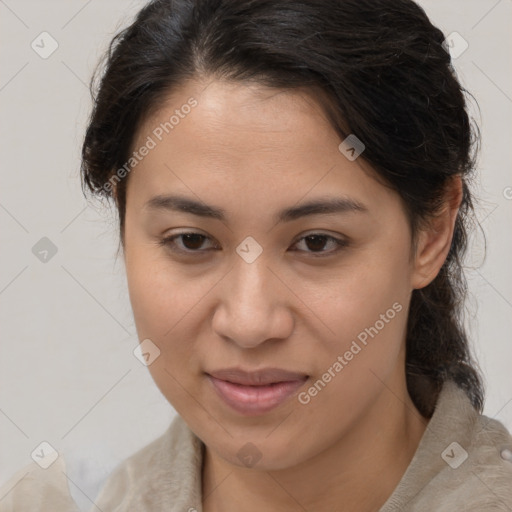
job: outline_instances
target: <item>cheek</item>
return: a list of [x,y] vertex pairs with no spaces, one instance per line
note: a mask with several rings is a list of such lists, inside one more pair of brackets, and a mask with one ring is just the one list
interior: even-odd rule
[[141,250],[136,253],[132,252],[126,266],[129,294],[139,340],[149,339],[160,349],[160,354],[148,367],[151,376],[162,393],[180,414],[185,414],[191,407],[190,393],[195,389],[199,367],[196,354],[196,341],[199,337],[198,332],[201,328],[197,321],[197,309],[205,292],[205,287],[193,280],[187,279],[178,272],[170,270],[168,264],[154,257],[154,249],[146,254]]
[[376,274],[368,272],[360,275],[356,273],[346,283],[346,287],[337,293],[337,300],[330,296],[325,311],[331,311],[325,320],[335,334],[324,337],[322,344],[310,347],[310,360],[315,371],[307,387],[301,388],[301,394],[297,397],[299,410],[305,425],[312,422],[304,432],[304,436],[309,439],[324,438],[329,435],[335,436],[346,429],[363,414],[382,391],[384,384],[392,387],[403,372],[405,332],[407,320],[408,302],[407,287],[399,285],[388,276],[378,282]]
[[160,248],[140,246],[132,250],[126,261],[126,270],[130,300],[139,336],[154,337],[162,343],[169,338],[180,322],[205,295],[205,287],[208,283],[194,279],[175,268],[165,256],[164,252]]
[[143,254],[137,254],[137,251],[132,251],[129,262],[126,266],[127,278],[130,300],[139,337],[161,339],[164,332],[170,328],[175,305],[173,299],[173,294],[169,293],[171,284],[167,276],[159,270],[158,266],[145,259]]
[[359,257],[327,280],[317,284],[311,296],[315,309],[321,312],[321,316],[336,335],[342,335],[344,339],[352,338],[366,328],[371,326],[396,303],[400,304],[405,311],[410,295],[410,287],[408,266],[407,251],[399,252],[395,251],[389,254],[379,251]]
[[[377,381],[376,375],[383,379],[387,378],[401,360],[400,353],[404,344],[410,293],[408,251],[406,243],[392,247],[381,247],[377,250],[367,253],[340,270],[327,281],[318,283],[310,295],[312,311],[320,311],[319,315],[329,330],[323,329],[326,334],[320,350],[316,352],[317,362],[315,369],[319,378],[327,372],[335,373],[336,377],[329,386],[338,397],[343,396],[348,388],[372,389]],[[323,398],[328,399],[330,393],[325,393]],[[325,380],[330,380],[329,375],[325,375]]]
[[157,370],[162,378],[169,380],[169,376],[162,373],[164,369],[175,375],[183,376],[190,373],[198,367],[197,341],[200,337],[200,331],[206,328],[204,323],[208,318],[206,309],[208,305],[206,299],[209,292],[220,278],[217,272],[209,272],[199,279],[183,271],[172,264],[162,251],[153,247],[144,248],[143,244],[129,254],[126,264],[126,269],[129,293],[138,336],[140,340],[148,338],[154,342],[160,350],[160,356],[150,368],[155,377]]

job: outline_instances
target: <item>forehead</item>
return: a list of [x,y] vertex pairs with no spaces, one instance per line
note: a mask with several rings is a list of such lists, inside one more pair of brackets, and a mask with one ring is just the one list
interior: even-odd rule
[[[294,141],[293,147],[303,147],[305,142],[328,135],[335,139],[336,135],[328,122],[319,99],[310,91],[304,88],[295,90],[270,88],[253,82],[234,82],[211,80],[209,81],[188,81],[168,95],[145,121],[137,133],[137,139],[155,131],[160,126],[164,131],[163,136],[170,135],[177,141],[201,145],[198,149],[211,148],[215,146],[233,152],[252,152],[262,149],[270,150],[285,142],[289,144]],[[165,124],[170,122],[172,128]],[[252,139],[247,140],[248,133]]]
[[372,195],[378,200],[379,186],[361,166],[362,162],[350,162],[338,149],[341,139],[330,124],[319,100],[306,90],[278,90],[255,84],[213,81],[209,82],[190,81],[174,91],[153,114],[145,120],[138,132],[133,149],[141,148],[151,139],[152,148],[131,172],[128,193],[135,200],[167,192],[182,192],[202,198],[215,198],[215,203],[221,203],[223,199],[242,205],[266,204],[269,208],[279,199],[295,202],[316,190],[323,195],[335,189],[357,201]]

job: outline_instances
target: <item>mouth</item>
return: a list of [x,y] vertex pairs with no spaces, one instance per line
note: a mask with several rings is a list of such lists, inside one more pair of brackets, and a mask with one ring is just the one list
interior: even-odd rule
[[309,377],[308,375],[274,368],[265,369],[258,371],[250,372],[234,368],[209,372],[206,375],[217,395],[231,408],[240,414],[247,416],[261,415],[281,405],[299,389]]

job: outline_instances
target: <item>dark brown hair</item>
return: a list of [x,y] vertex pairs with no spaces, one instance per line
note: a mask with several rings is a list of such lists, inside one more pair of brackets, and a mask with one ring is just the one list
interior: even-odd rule
[[[430,22],[424,11],[412,0],[152,0],[138,14],[134,22],[113,38],[98,83],[92,86],[94,105],[82,149],[82,184],[85,191],[108,198],[114,195],[104,184],[128,161],[136,133],[146,115],[158,108],[172,89],[196,77],[235,81],[251,81],[274,88],[307,88],[328,99],[325,108],[333,127],[342,139],[352,132],[367,146],[362,157],[385,183],[396,191],[404,203],[414,235],[419,225],[438,211],[447,185],[454,176],[463,177],[463,197],[449,254],[437,277],[426,287],[412,292],[406,339],[406,370],[408,389],[415,404],[425,417],[431,417],[442,382],[453,378],[467,393],[476,409],[483,410],[483,391],[480,376],[473,363],[462,319],[466,287],[461,261],[466,249],[468,227],[472,217],[472,200],[468,185],[478,147],[478,128],[468,119],[465,92],[457,79],[444,45],[444,34]],[[128,177],[117,184],[116,195],[122,246]]]

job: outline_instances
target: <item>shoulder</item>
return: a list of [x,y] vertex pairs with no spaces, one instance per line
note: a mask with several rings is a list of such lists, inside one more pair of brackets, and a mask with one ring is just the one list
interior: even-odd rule
[[[451,478],[454,488],[449,491],[453,504],[460,503],[460,497],[470,498],[466,511],[512,511],[512,436],[502,423],[498,421],[483,415],[478,415],[472,429],[471,439],[460,456],[461,463],[458,468],[449,467],[444,470]],[[445,457],[449,457],[451,453],[445,453]],[[458,469],[463,470],[457,474]]]
[[439,511],[448,511],[463,508],[466,512],[495,511],[511,512],[512,508],[512,437],[503,424],[485,416],[479,416],[473,426],[471,438],[463,445],[454,440],[449,444],[441,454],[445,467],[429,485],[430,489],[426,495],[433,502],[439,502]]
[[[136,510],[140,512],[148,512],[153,510],[186,511],[196,508],[200,509],[200,472],[202,460],[202,443],[191,431],[181,417],[176,416],[165,433],[123,461],[111,474],[94,502],[91,510],[107,512],[126,512]],[[34,462],[16,473],[0,489],[0,512],[81,512],[71,495],[63,457],[59,456],[46,470],[42,468]]]
[[441,406],[445,413],[442,432],[445,440],[450,442],[440,454],[445,466],[437,478],[442,481],[447,502],[451,501],[454,507],[464,502],[465,510],[472,511],[486,510],[507,511],[512,510],[512,435],[501,422],[478,413],[472,406],[464,391],[452,384],[445,397],[445,403]]
[[498,511],[508,512],[512,511],[512,436],[501,422],[480,414],[475,410],[465,392],[453,382],[446,382],[440,395],[433,415],[428,424],[423,437],[408,468],[399,484],[380,512],[388,512],[400,510],[419,512],[435,510],[439,512],[451,512],[455,510],[464,510],[465,512]]
[[451,382],[445,393],[443,402],[439,407],[440,416],[434,427],[436,433],[440,436],[441,444],[433,442],[432,447],[443,448],[440,454],[442,468],[431,484],[431,498],[439,503],[439,510],[446,511],[462,507],[468,511],[510,511],[512,507],[512,461],[508,455],[512,455],[512,436],[501,422],[478,413],[472,406],[464,391]]
[[96,507],[106,512],[122,512],[132,510],[187,510],[200,502],[200,471],[202,460],[202,443],[192,432],[180,416],[176,416],[168,429],[165,433],[124,461],[117,467],[108,479],[96,500]]

